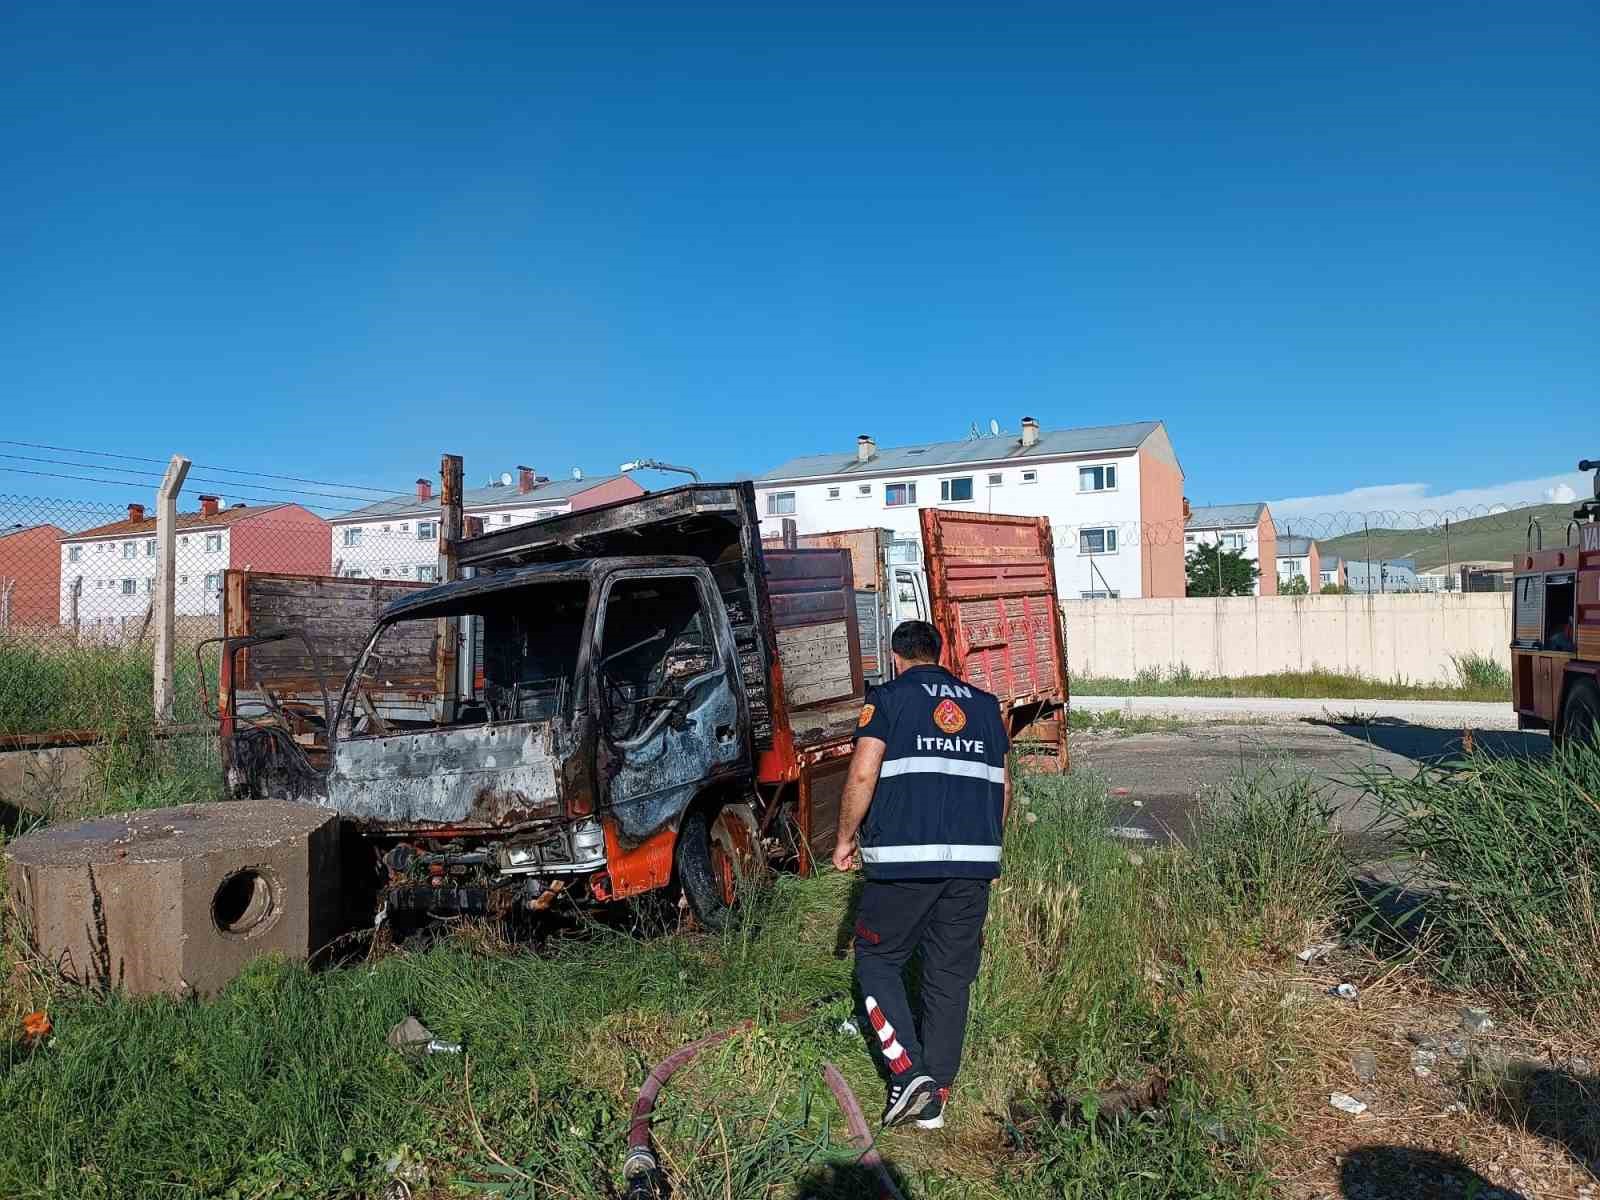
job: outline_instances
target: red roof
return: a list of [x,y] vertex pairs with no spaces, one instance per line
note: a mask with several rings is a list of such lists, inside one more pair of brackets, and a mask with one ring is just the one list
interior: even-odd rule
[[[241,503],[231,507],[219,509],[215,515],[208,516],[199,512],[177,514],[176,528],[180,531],[219,528],[232,525],[246,519],[291,506],[286,503],[250,507]],[[62,536],[61,541],[99,540],[140,535],[154,535],[158,523],[153,515],[137,521],[123,520]]]

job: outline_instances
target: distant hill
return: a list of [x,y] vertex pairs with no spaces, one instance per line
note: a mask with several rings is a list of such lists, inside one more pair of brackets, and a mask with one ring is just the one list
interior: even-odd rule
[[[1509,560],[1525,549],[1529,516],[1538,516],[1543,528],[1545,546],[1561,545],[1575,506],[1571,503],[1532,506],[1448,523],[1448,559],[1443,525],[1424,528],[1371,528],[1369,540],[1360,529],[1332,538],[1317,538],[1321,553],[1350,560],[1413,557],[1420,572],[1436,568],[1448,561]],[[1314,535],[1315,522],[1307,522],[1303,531],[1292,521],[1278,521],[1280,533],[1287,524],[1297,534]]]

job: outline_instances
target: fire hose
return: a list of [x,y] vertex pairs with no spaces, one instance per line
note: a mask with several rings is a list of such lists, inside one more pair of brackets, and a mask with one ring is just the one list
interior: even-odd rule
[[[652,1145],[650,1121],[659,1092],[673,1074],[703,1051],[751,1028],[753,1021],[744,1021],[732,1027],[683,1046],[658,1064],[645,1081],[633,1106],[623,1170],[625,1197],[629,1200],[655,1200],[665,1194],[660,1164]],[[844,1114],[853,1143],[861,1153],[858,1161],[877,1172],[881,1200],[903,1200],[890,1172],[875,1148],[873,1137],[859,1102],[841,1072],[829,1061],[823,1064],[824,1079]]]

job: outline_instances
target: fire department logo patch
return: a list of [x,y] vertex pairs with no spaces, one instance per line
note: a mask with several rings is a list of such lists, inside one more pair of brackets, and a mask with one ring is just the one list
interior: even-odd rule
[[860,712],[858,720],[858,727],[866,727],[871,721],[875,713],[875,705],[869,703],[863,706]]
[[954,735],[964,728],[967,720],[964,711],[954,700],[947,698],[940,702],[932,714],[935,723],[946,735]]

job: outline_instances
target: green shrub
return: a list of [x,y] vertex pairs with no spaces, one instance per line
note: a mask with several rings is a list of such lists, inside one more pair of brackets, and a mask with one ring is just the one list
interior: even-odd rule
[[1557,749],[1545,760],[1477,753],[1458,763],[1422,769],[1412,777],[1378,776],[1373,781],[1387,831],[1415,869],[1407,884],[1432,900],[1421,909],[1422,923],[1437,943],[1427,961],[1445,982],[1505,991],[1513,1000],[1585,1018],[1600,1017],[1600,754],[1592,746],[1582,743]]
[[1509,698],[1511,687],[1511,680],[1508,668],[1492,657],[1475,652],[1452,657],[1453,664],[1463,687],[1480,691],[1501,693]]

